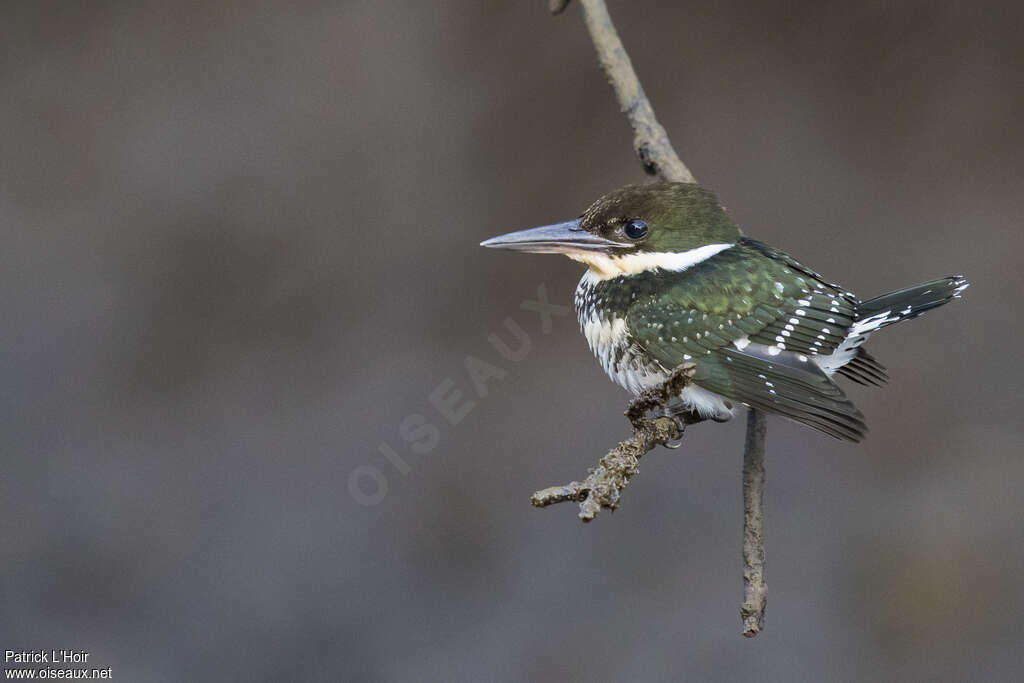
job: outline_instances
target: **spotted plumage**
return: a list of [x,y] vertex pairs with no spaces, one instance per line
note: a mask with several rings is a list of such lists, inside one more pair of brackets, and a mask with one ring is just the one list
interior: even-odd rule
[[832,378],[837,372],[859,383],[880,385],[887,380],[885,369],[862,348],[870,335],[880,328],[916,316],[959,295],[968,284],[959,276],[945,278],[863,301],[782,252],[742,236],[711,194],[694,185],[663,184],[626,188],[601,199],[578,221],[561,225],[563,246],[551,247],[551,234],[544,233],[543,251],[558,250],[590,266],[576,289],[575,307],[584,336],[604,369],[616,383],[636,394],[661,383],[682,363],[695,364],[694,380],[668,408],[671,413],[691,412],[718,421],[730,419],[740,403],[782,415],[842,439],[858,441],[867,432],[862,415]]
[[884,383],[885,370],[860,348],[873,331],[912,316],[949,300],[964,282],[959,278],[948,278],[914,288],[898,301],[859,301],[854,294],[826,281],[785,254],[750,239],[741,239],[734,245],[680,272],[656,268],[639,274],[601,280],[585,274],[576,291],[575,308],[587,341],[611,379],[635,393],[663,382],[675,367],[688,361],[696,363],[695,385],[706,391],[682,394],[679,410],[695,410],[703,417],[721,420],[731,417],[737,402],[786,415],[841,438],[860,439],[866,431],[861,414],[829,377],[857,361],[845,374],[862,383]]

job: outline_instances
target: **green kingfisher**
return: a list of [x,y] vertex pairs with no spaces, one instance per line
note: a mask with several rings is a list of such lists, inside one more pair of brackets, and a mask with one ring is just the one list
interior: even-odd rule
[[740,404],[786,417],[843,440],[860,441],[867,432],[863,416],[834,380],[837,373],[859,384],[883,385],[888,379],[885,369],[862,347],[872,333],[881,328],[916,316],[959,297],[968,284],[962,275],[949,276],[862,301],[850,291],[827,280],[786,253],[743,235],[713,193],[696,184],[664,182],[623,187],[600,198],[575,220],[506,234],[482,242],[481,246],[537,253],[559,253],[589,266],[575,291],[575,310],[588,344],[613,382],[636,394],[661,384],[682,364],[694,364],[692,381],[664,409],[671,416],[695,415],[700,419],[729,420]]

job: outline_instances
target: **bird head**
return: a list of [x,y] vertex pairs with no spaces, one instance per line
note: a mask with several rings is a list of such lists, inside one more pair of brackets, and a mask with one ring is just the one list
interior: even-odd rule
[[509,233],[482,242],[481,246],[535,253],[559,253],[587,264],[597,276],[607,278],[637,273],[658,268],[677,270],[739,241],[740,233],[713,193],[695,184],[661,182],[645,185],[630,185],[606,194],[596,201],[576,220]]

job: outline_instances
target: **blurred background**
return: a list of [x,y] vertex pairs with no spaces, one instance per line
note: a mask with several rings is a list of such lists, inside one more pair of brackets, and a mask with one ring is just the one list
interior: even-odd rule
[[[768,628],[752,642],[739,636],[742,420],[691,428],[681,449],[649,454],[618,511],[583,527],[573,506],[531,509],[531,491],[578,478],[628,429],[620,414],[628,397],[606,379],[565,309],[537,315],[538,288],[553,304],[568,305],[582,267],[565,259],[482,250],[477,242],[499,233],[575,217],[600,193],[645,178],[632,154],[630,132],[596,64],[577,6],[552,19],[543,0],[491,2],[5,2],[0,10],[0,231],[0,446],[0,649],[84,649],[118,681],[443,680],[1004,680],[1020,675],[1024,602],[1024,427],[1019,411],[1022,272],[1024,6],[1014,2],[609,2],[648,94],[682,157],[749,234],[786,250],[864,297],[962,270],[974,282],[963,300],[872,339],[869,347],[893,376],[886,389],[849,388],[873,430],[863,445],[845,444],[777,418],[768,422]],[[519,361],[504,360],[487,339],[492,334],[522,351]],[[465,364],[499,375],[476,388]],[[455,426],[437,408],[447,401],[459,409]],[[525,349],[505,325],[508,318],[529,338]]]

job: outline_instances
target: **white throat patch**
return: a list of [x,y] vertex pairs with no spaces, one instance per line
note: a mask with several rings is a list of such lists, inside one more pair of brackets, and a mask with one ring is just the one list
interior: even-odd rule
[[588,273],[592,280],[605,280],[624,275],[636,274],[661,268],[670,271],[680,271],[685,270],[735,245],[734,243],[717,243],[703,246],[683,252],[652,252],[628,254],[620,256],[614,256],[589,252],[575,252],[566,254],[572,259],[589,265]]

